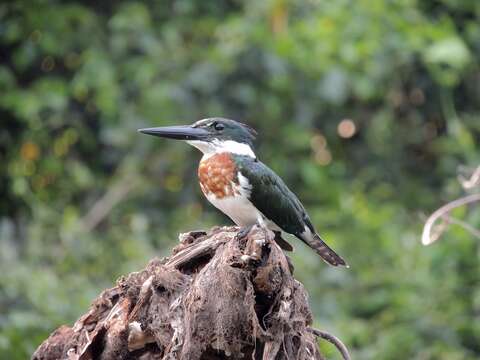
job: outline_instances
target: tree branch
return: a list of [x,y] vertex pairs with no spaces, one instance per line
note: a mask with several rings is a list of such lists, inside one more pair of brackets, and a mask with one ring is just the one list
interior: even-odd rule
[[480,193],[476,193],[461,198],[448,203],[435,211],[427,220],[424,226],[422,237],[422,244],[427,245],[431,244],[439,238],[444,231],[433,233],[432,230],[433,226],[437,220],[445,216],[451,211],[456,208],[462,206],[472,203],[480,201]]
[[467,178],[463,175],[462,174],[458,175],[458,180],[462,186],[465,190],[469,190],[475,187],[480,185],[480,166],[473,170],[473,171],[469,178]]
[[479,239],[480,239],[480,230],[461,220],[450,216],[451,215],[446,214],[442,217],[444,218],[446,222],[454,224],[460,226],[465,230],[467,231],[473,236]]
[[310,331],[315,335],[330,342],[331,343],[338,349],[342,356],[344,360],[351,360],[349,353],[347,348],[340,339],[333,335],[327,332],[312,328],[309,328],[309,332]]

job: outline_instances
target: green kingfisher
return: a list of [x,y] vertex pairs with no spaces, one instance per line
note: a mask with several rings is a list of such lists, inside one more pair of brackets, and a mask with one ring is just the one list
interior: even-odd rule
[[[202,192],[213,205],[229,217],[246,233],[255,224],[274,232],[276,236],[283,231],[294,235],[316,251],[324,261],[333,266],[348,266],[344,260],[323,241],[316,231],[304,207],[296,196],[275,172],[258,160],[253,150],[256,133],[252,128],[245,124],[225,118],[206,118],[198,121],[191,125],[159,127],[139,129],[141,133],[172,139],[183,140],[200,150],[203,154],[198,169],[198,176]],[[283,246],[292,247],[283,240]]]

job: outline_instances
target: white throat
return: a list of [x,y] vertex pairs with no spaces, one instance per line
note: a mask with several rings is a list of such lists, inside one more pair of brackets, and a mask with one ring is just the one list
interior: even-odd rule
[[239,155],[243,155],[251,157],[256,158],[255,154],[252,149],[248,144],[244,143],[237,142],[233,140],[224,140],[226,141],[215,140],[208,142],[195,140],[191,141],[186,142],[200,150],[204,154],[203,159],[206,159],[217,153],[227,152]]

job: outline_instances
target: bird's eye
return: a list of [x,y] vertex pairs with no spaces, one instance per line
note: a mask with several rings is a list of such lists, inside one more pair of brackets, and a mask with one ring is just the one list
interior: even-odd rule
[[221,123],[219,123],[215,122],[213,125],[214,129],[218,131],[219,131],[223,130],[225,126]]

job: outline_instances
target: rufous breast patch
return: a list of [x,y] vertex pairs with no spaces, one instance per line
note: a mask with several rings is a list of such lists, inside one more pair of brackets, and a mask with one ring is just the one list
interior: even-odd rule
[[230,196],[238,195],[239,191],[236,187],[238,183],[236,172],[236,165],[229,153],[226,152],[222,153],[216,154],[200,162],[198,170],[198,175],[200,184],[202,191],[206,196],[212,194],[217,198],[222,198]]

